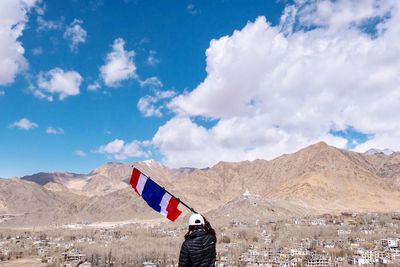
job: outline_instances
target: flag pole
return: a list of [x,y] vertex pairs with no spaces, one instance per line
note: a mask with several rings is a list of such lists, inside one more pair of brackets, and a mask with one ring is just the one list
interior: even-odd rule
[[155,181],[149,176],[147,175],[139,169],[133,165],[130,167],[137,169],[149,179],[151,180],[159,186],[169,194],[176,199],[183,205],[192,212],[196,214],[197,212],[191,207],[184,202],[179,198],[177,197],[166,189],[166,188],[162,186]]
[[[178,201],[192,212],[196,214],[197,213],[194,209],[189,206],[179,198],[175,196],[171,193],[164,187],[161,186],[166,192],[178,200]],[[153,181],[155,182],[154,179]]]

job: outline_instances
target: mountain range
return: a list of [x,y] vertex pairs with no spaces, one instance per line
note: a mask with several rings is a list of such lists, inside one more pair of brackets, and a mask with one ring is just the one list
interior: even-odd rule
[[292,154],[284,155],[272,160],[262,160],[235,162],[221,162],[209,168],[203,169],[188,168],[171,169],[153,160],[134,163],[108,163],[87,174],[78,174],[66,172],[40,173],[20,178],[0,179],[0,215],[4,218],[0,225],[7,227],[57,225],[87,221],[110,221],[151,219],[161,217],[147,207],[143,200],[135,194],[128,183],[133,165],[178,196],[198,211],[211,217],[230,220],[233,216],[250,220],[259,219],[272,220],[285,217],[347,212],[387,212],[398,211],[400,207],[400,153],[396,152],[387,153],[376,150],[370,150],[366,153],[359,153],[336,148],[322,142],[307,147]]

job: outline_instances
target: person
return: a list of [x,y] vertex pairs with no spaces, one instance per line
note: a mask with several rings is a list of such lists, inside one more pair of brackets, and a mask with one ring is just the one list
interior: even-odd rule
[[179,257],[179,267],[208,267],[215,266],[216,256],[216,234],[210,223],[200,214],[192,214],[189,219],[189,224],[188,231],[185,236],[185,240],[182,245]]

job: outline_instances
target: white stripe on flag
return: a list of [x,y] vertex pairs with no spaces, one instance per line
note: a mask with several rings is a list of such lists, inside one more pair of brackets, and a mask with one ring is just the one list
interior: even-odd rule
[[166,217],[168,213],[166,209],[167,209],[169,202],[171,198],[171,195],[167,193],[165,193],[160,203],[161,210],[160,211],[161,214]]
[[141,173],[137,184],[136,188],[140,195],[142,195],[143,190],[147,180],[147,177]]

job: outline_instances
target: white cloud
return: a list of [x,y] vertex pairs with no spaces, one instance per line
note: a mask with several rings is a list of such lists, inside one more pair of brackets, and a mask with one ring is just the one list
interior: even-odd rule
[[63,29],[64,19],[63,17],[58,20],[53,20],[55,21],[49,20],[45,20],[42,16],[38,16],[37,19],[37,31],[50,31],[55,30],[55,31]]
[[62,128],[58,128],[52,127],[51,126],[47,128],[46,131],[47,134],[60,135],[64,134],[64,130]]
[[311,143],[315,143],[321,141],[325,141],[334,146],[342,147],[346,144],[346,140],[328,134],[317,136],[311,140],[299,134],[291,134],[281,129],[272,127],[267,129],[262,127],[263,118],[244,118],[227,121],[221,120],[215,127],[208,129],[194,122],[186,117],[175,117],[161,127],[153,138],[152,143],[164,156],[164,163],[171,167],[197,167],[202,168],[210,166],[220,161],[230,161],[253,160],[263,158],[269,159],[274,158],[285,153],[291,153]]
[[64,38],[69,40],[70,42],[70,48],[72,52],[77,52],[79,43],[80,44],[82,44],[86,42],[87,34],[86,30],[82,28],[83,21],[78,19],[74,19],[74,20],[67,28],[64,33]]
[[141,98],[140,98],[137,104],[137,106],[140,112],[146,117],[161,117],[162,115],[161,110],[157,107],[154,106],[154,101],[152,96],[145,96]]
[[18,121],[15,121],[12,125],[11,123],[10,128],[17,128],[23,130],[30,130],[38,127],[38,124],[30,121],[30,120],[26,118],[23,118]]
[[[262,16],[231,35],[212,40],[206,52],[207,76],[197,87],[190,92],[178,95],[168,105],[178,115],[159,128],[152,141],[164,157],[164,162],[171,166],[191,166],[204,167],[222,160],[240,160],[262,158],[270,159],[283,153],[292,152],[302,147],[321,140],[340,147],[346,147],[347,140],[331,135],[332,130],[345,130],[349,127],[372,136],[370,140],[356,148],[366,150],[370,146],[400,150],[400,125],[397,118],[400,110],[400,2],[372,0],[300,1],[287,7],[279,25],[273,26]],[[207,129],[199,124],[200,120],[204,120]]]
[[47,6],[45,2],[41,2],[39,1],[40,4],[35,6],[35,11],[38,15],[43,16],[45,13],[47,9]]
[[75,156],[76,155],[80,157],[86,157],[86,153],[84,151],[80,150],[76,150],[75,152]]
[[145,151],[145,147],[149,145],[145,140],[145,142],[133,141],[130,143],[126,143],[120,139],[115,139],[115,140],[105,145],[99,147],[96,151],[98,153],[106,154],[109,156],[114,158],[118,160],[123,160],[129,158],[149,157],[151,155],[150,151]]
[[75,71],[65,71],[59,68],[55,68],[45,73],[43,72],[39,73],[37,79],[37,83],[38,89],[33,93],[40,98],[48,98],[50,93],[50,95],[54,94],[58,95],[59,99],[62,100],[69,96],[79,95],[80,91],[80,85],[83,79],[79,73]]
[[193,3],[189,3],[191,4],[188,4],[187,8],[186,8],[188,13],[193,16],[198,15],[200,12],[195,6]]
[[[391,0],[379,1],[381,0],[362,0],[364,1],[356,0],[340,0],[336,2],[324,0],[322,1],[297,1],[299,8],[295,9],[297,14],[293,14],[293,18],[297,18],[303,27],[323,27],[333,32],[339,30],[347,30],[351,27],[359,27],[366,23],[370,20],[379,17],[383,18],[391,11],[395,4],[395,1]],[[294,7],[290,7],[290,10],[294,10]]]
[[101,88],[100,82],[98,81],[94,81],[93,83],[89,84],[87,89],[90,91],[96,91],[100,88]]
[[32,50],[32,54],[35,55],[41,55],[43,53],[43,49],[40,47],[36,47],[38,48],[33,48]]
[[[191,167],[195,166],[200,167],[208,166],[210,162],[214,162],[219,155],[221,151],[214,147],[215,143],[214,142],[210,143],[212,141],[207,130],[203,127],[197,125],[187,118],[173,118],[158,130],[152,141],[154,145],[165,156],[164,163],[172,167]],[[196,159],[196,164],[192,161]]]
[[160,62],[158,58],[157,60],[156,53],[157,55],[156,51],[152,50],[150,50],[146,62],[148,65],[152,66],[156,65]]
[[0,3],[0,85],[5,85],[13,82],[17,73],[26,69],[28,65],[26,60],[24,57],[24,49],[19,39],[22,35],[28,20],[28,14],[38,1],[32,0],[2,0]]
[[149,87],[155,89],[161,88],[163,85],[163,84],[159,79],[158,77],[153,76],[148,78],[143,81],[139,80],[139,83],[141,87]]
[[163,100],[169,99],[175,96],[176,92],[171,90],[163,91],[157,90],[154,95],[147,95],[139,99],[137,106],[140,112],[146,117],[161,117],[162,115],[162,109],[164,108],[165,104]]
[[49,101],[50,102],[51,102],[53,101],[53,97],[49,95],[47,95],[41,91],[37,89],[33,86],[33,85],[29,87],[29,90],[31,90],[34,96],[40,99],[45,99]]
[[106,60],[106,64],[100,68],[101,76],[105,84],[106,85],[112,87],[118,87],[121,81],[127,80],[136,77],[136,67],[133,60],[135,54],[133,50],[131,51],[126,51],[124,47],[125,43],[122,38],[117,38],[114,42],[112,46],[112,51],[107,55]]

